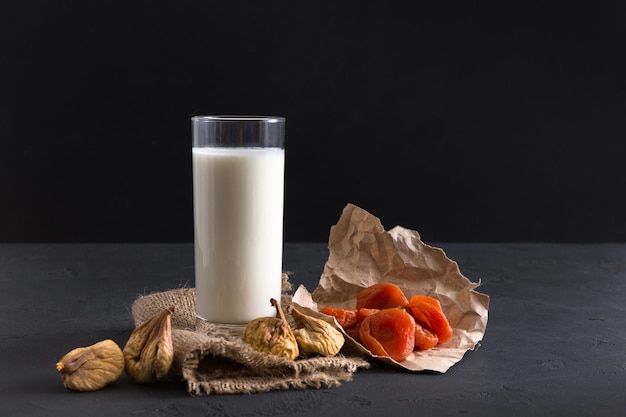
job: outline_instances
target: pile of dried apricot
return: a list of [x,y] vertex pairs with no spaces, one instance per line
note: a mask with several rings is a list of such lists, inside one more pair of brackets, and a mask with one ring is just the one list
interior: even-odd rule
[[426,350],[449,340],[452,334],[452,329],[437,299],[423,295],[415,295],[408,299],[397,285],[386,282],[382,282],[370,286],[357,293],[356,308],[342,309],[329,306],[324,307],[320,312],[334,317],[347,334],[362,344],[375,355],[389,357],[398,362],[405,360],[414,350]]

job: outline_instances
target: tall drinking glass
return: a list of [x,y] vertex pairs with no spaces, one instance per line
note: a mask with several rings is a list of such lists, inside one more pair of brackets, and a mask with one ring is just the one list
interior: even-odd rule
[[282,280],[284,172],[285,156],[284,141],[285,119],[281,117],[251,116],[194,116],[192,120],[192,154],[193,176],[195,283],[196,291],[196,311],[199,321],[228,325],[244,325],[256,317],[275,316],[275,309],[270,302],[271,297],[280,300]]

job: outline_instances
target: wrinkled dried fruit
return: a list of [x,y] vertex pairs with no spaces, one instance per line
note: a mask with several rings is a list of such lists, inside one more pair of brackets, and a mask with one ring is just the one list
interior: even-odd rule
[[387,356],[398,362],[405,360],[414,349],[415,345],[415,321],[413,317],[403,309],[399,308],[390,308],[378,311],[365,317],[360,327],[360,341],[374,354],[380,356]]
[[438,336],[438,343],[442,344],[446,342],[451,338],[453,331],[446,316],[443,312],[439,301],[431,297],[420,295],[416,295],[411,298],[407,308],[411,313],[417,322],[430,330]]
[[124,369],[124,357],[120,348],[114,341],[107,339],[87,347],[82,347],[74,349],[61,358],[56,365],[56,369],[62,376],[64,386],[69,389],[81,391],[92,391],[100,389],[119,378]]
[[362,289],[357,295],[356,309],[352,308],[343,309],[330,306],[324,307],[320,312],[334,317],[344,330],[346,334],[369,349],[374,354],[380,356],[388,356],[397,361],[403,361],[410,353],[409,349],[413,340],[413,349],[419,351],[426,350],[449,341],[454,333],[438,299],[424,295],[413,295],[408,302],[402,290],[396,285],[388,282],[381,282]]
[[174,353],[171,335],[171,315],[176,307],[170,307],[159,312],[137,327],[131,334],[123,350],[126,374],[136,383],[146,383],[162,379],[170,371],[173,361]]
[[244,340],[254,349],[260,352],[269,353],[292,360],[296,359],[299,355],[298,343],[286,319],[278,301],[272,298],[270,302],[276,308],[278,317],[265,317],[257,318],[249,322],[244,331]]
[[293,332],[298,343],[300,353],[304,356],[315,354],[326,356],[333,356],[337,354],[345,343],[345,339],[342,333],[336,329],[330,324],[320,319],[302,313],[294,308],[290,308],[290,312],[294,318],[297,327]]
[[439,342],[438,336],[433,332],[427,328],[424,327],[418,323],[415,323],[415,350],[426,350],[436,346]]
[[346,334],[356,341],[360,343],[360,330],[361,324],[366,317],[379,311],[379,309],[361,308],[357,310],[355,309],[342,309],[328,306],[323,308],[320,312],[334,317],[344,330]]
[[403,306],[407,304],[408,300],[402,291],[397,285],[387,282],[380,282],[365,288],[358,293],[357,296],[356,308],[358,309],[362,308],[383,309]]
[[330,306],[325,306],[320,312],[327,315],[334,317],[340,326],[344,329],[348,329],[353,327],[358,324],[358,309],[343,309]]

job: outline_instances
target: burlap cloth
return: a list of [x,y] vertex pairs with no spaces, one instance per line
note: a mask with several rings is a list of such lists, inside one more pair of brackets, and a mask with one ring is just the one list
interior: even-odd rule
[[[208,325],[197,327],[195,309],[195,288],[180,288],[138,297],[132,305],[132,315],[136,326],[140,324],[164,308],[175,306],[175,311],[172,315],[172,337],[174,349],[174,370],[180,374],[186,383],[188,392],[194,395],[217,394],[246,394],[278,390],[332,387],[351,380],[356,369],[369,367],[369,363],[363,359],[355,356],[338,355],[330,358],[316,357],[292,361],[272,355],[257,352],[244,342],[239,334],[221,331]],[[291,288],[286,274],[283,274],[283,290],[282,303],[285,307],[291,300],[288,292]]]

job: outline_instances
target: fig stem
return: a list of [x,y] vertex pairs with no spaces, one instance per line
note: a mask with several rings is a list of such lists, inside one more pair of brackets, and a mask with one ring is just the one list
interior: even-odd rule
[[270,300],[272,306],[273,306],[276,308],[278,316],[282,321],[286,323],[287,322],[284,314],[279,302],[276,299],[272,298]]

